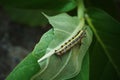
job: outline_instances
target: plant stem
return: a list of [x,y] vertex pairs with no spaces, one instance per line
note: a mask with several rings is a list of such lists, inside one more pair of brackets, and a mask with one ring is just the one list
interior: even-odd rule
[[77,0],[77,5],[78,3],[77,7],[78,6],[77,14],[79,19],[83,19],[84,17],[84,8],[85,10],[83,0]]

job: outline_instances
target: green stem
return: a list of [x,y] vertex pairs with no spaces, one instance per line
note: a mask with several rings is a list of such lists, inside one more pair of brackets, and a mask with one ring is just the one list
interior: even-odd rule
[[79,19],[83,19],[84,17],[84,8],[85,10],[83,0],[77,0],[77,1],[78,6],[77,4],[78,8],[77,14]]

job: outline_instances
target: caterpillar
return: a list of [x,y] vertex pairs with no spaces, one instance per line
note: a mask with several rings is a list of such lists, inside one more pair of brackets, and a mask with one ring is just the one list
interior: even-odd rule
[[59,55],[60,57],[62,55],[69,50],[80,41],[81,43],[81,39],[85,36],[86,33],[85,30],[83,30],[79,31],[74,37],[71,37],[73,38],[67,41],[69,42],[65,42],[60,48],[61,49],[55,50],[55,54]]

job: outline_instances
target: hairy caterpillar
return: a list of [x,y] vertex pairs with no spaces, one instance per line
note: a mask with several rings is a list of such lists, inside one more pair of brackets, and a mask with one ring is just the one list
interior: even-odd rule
[[85,30],[83,30],[79,31],[74,37],[71,37],[73,38],[67,41],[69,42],[67,42],[60,47],[60,49],[56,50],[55,51],[56,54],[58,55],[62,55],[70,49],[79,42],[81,42],[81,40],[85,35],[85,33],[86,35]]

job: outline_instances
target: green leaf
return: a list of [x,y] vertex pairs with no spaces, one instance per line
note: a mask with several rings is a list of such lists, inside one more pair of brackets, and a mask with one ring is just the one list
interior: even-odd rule
[[[37,26],[44,25],[48,23],[47,19],[41,14],[41,10],[29,9],[22,9],[16,8],[4,7],[5,10],[10,17],[12,21],[20,23],[29,25],[33,27],[33,26]],[[48,12],[47,12],[48,14],[50,13]]]
[[[77,75],[81,75],[82,73],[80,74],[81,69],[84,57],[85,56],[88,49],[92,40],[92,33],[89,27],[85,25],[84,24],[84,20],[80,20],[76,18],[78,17],[72,17],[64,13],[56,16],[50,17],[47,16],[51,24],[52,26],[53,24],[53,29],[48,32],[42,37],[40,41],[36,46],[32,53],[21,62],[11,73],[7,78],[6,80],[13,80],[13,79],[17,80],[21,80],[21,76],[22,78],[22,80],[41,80],[39,79],[48,80],[50,79],[57,80],[69,79],[76,76],[77,78]],[[38,64],[37,61],[40,57],[40,59],[44,57],[44,53],[48,52],[48,51],[51,52],[51,50],[49,51],[50,47],[52,50],[61,45],[62,45],[61,42],[64,43],[65,41],[73,36],[75,36],[79,30],[83,29],[82,27],[88,28],[86,30],[85,28],[86,36],[87,37],[83,37],[81,42],[76,45],[70,50],[66,52],[63,56],[59,56],[55,55],[55,54],[50,57],[39,62],[39,66]],[[88,57],[84,59],[87,60],[88,60]],[[84,74],[87,76],[88,76],[88,74]],[[54,43],[53,45],[53,41],[55,41]],[[70,32],[69,34],[67,33]],[[54,32],[54,37],[53,35]],[[55,44],[56,42],[56,46]],[[84,71],[83,69],[82,71]],[[46,57],[46,54],[45,55]]]
[[51,42],[46,51],[46,55],[45,55],[41,58],[38,61],[41,67],[41,70],[34,76],[33,76],[31,80],[50,80],[48,79],[55,80],[62,80],[69,79],[76,76],[80,72],[83,60],[84,57],[89,47],[92,40],[92,33],[88,26],[85,27],[87,27],[86,34],[86,38],[85,36],[82,40],[82,45],[78,44],[75,46],[69,51],[68,51],[62,56],[61,57],[54,54],[54,51],[58,49],[67,41],[77,34],[78,31],[82,29],[83,25],[85,28],[83,20],[76,19],[78,18],[76,17],[72,17],[64,13],[59,15],[51,17],[46,16],[48,19],[50,23],[54,28],[54,38]]
[[42,25],[43,26],[47,24],[48,23],[47,19],[43,16],[44,15],[40,13],[42,12],[46,13],[50,15],[51,15],[59,13],[60,12],[55,11],[57,12],[48,10],[33,9],[24,9],[9,7],[4,7],[5,11],[7,12],[11,19],[12,20],[16,22],[29,25],[33,27],[36,26],[38,26]]
[[[14,80],[12,79],[17,80],[21,80],[22,77],[22,80],[30,80],[30,78],[40,70],[40,67],[38,63],[37,62],[38,58],[39,58],[44,55],[45,52],[48,46],[50,41],[52,40],[53,36],[53,31],[51,30],[49,31],[43,35],[43,36],[40,41],[36,46],[34,50],[36,50],[31,53],[18,65],[17,66],[8,76],[6,79],[7,80]],[[39,56],[34,56],[33,53],[37,53],[35,54],[39,53]],[[47,36],[47,40],[46,38]]]
[[42,12],[47,13],[49,15],[54,15],[59,13],[61,12],[50,10],[43,10],[29,9],[22,9],[10,7],[4,7],[5,11],[7,12],[11,19],[13,21],[24,24],[30,25],[32,27],[37,26],[41,26],[39,25],[43,26],[47,24],[48,24],[48,20],[43,16]]
[[[57,7],[57,4],[54,8],[48,9],[44,8],[41,7],[37,9],[29,8],[31,9],[25,8],[17,8],[13,6],[4,6],[5,11],[7,12],[11,19],[12,20],[16,22],[22,23],[23,24],[27,24],[33,27],[33,26],[37,26],[42,25],[43,26],[47,24],[48,22],[46,18],[41,14],[43,12],[48,14],[49,15],[55,15],[59,13],[68,11],[74,8],[75,6],[74,2],[75,3],[76,2],[70,1],[68,5],[65,6],[65,5],[61,8],[55,9],[53,9]],[[52,7],[50,6],[46,5],[48,6],[48,8]]]
[[43,26],[47,24],[48,22],[46,18],[40,13],[42,12],[47,13],[49,15],[55,15],[62,12],[67,12],[75,8],[76,6],[76,2],[73,0],[63,0],[65,1],[57,0],[58,1],[51,0],[53,1],[49,0],[28,0],[30,1],[26,0],[18,0],[20,1],[16,0],[17,1],[13,0],[9,1],[10,0],[0,0],[0,5],[3,5],[4,8],[7,13],[13,21],[24,24],[27,24],[33,27],[34,26],[39,26],[39,25]]
[[17,8],[30,9],[41,9],[52,10],[67,11],[68,11],[76,7],[76,4],[74,0],[55,0],[57,1],[51,0],[18,0],[20,1],[16,0],[0,0],[0,5],[11,7]]
[[91,65],[90,72],[90,79],[93,80],[119,80],[120,78],[120,53],[119,55],[120,51],[119,49],[120,41],[120,23],[119,23],[106,13],[104,11],[97,9],[89,9],[88,11],[89,17],[86,17],[89,25],[91,26],[91,28],[93,31],[95,35],[96,40],[94,40],[93,44],[90,50],[90,67]]

